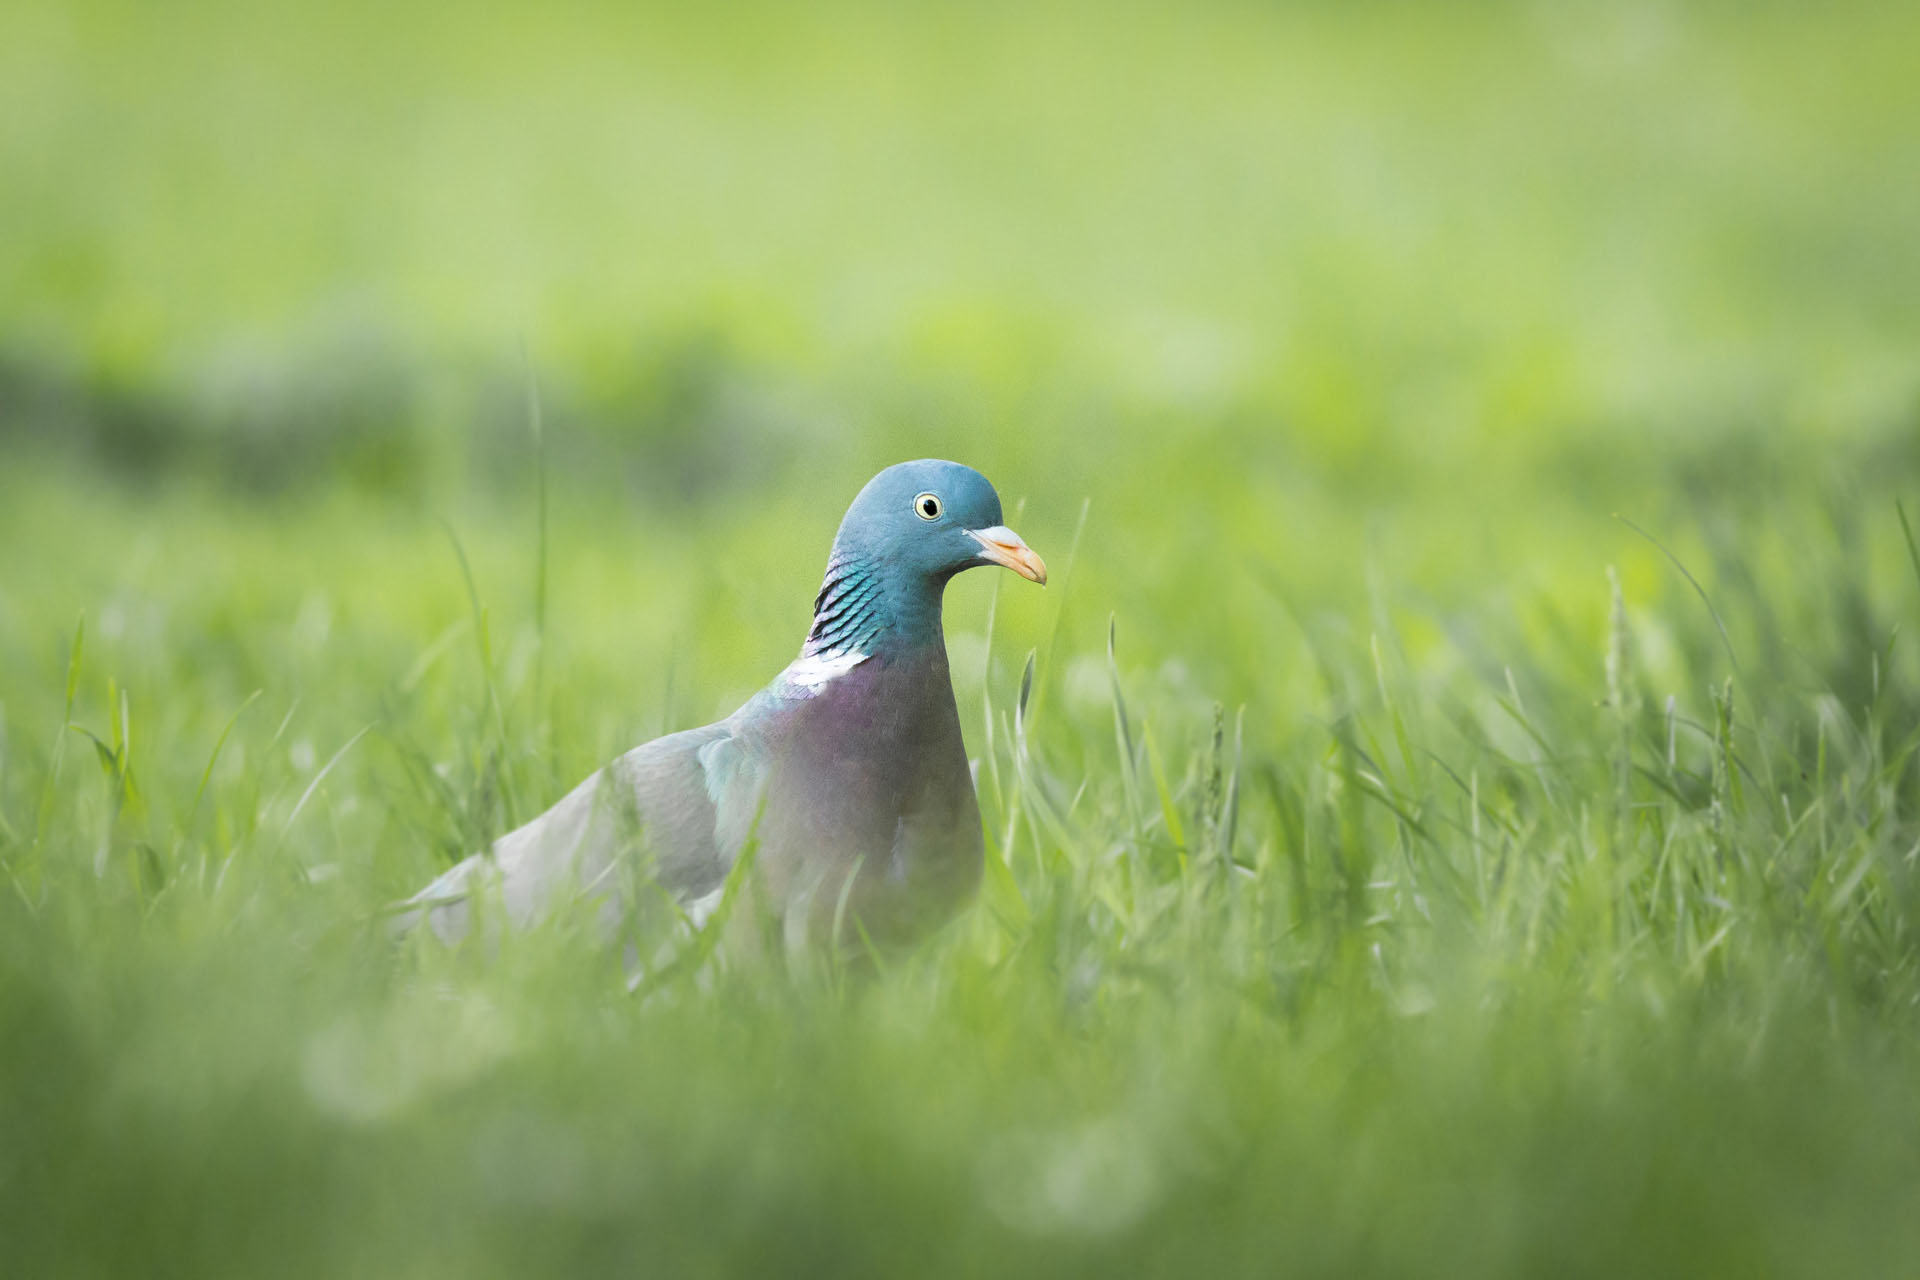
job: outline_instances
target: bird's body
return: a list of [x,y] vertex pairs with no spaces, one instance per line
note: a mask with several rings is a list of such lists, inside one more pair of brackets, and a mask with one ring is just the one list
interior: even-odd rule
[[973,893],[983,867],[981,824],[949,674],[939,613],[946,580],[974,563],[1000,563],[1042,582],[1045,566],[1000,521],[999,501],[982,476],[957,464],[927,461],[888,468],[865,487],[841,525],[802,655],[727,720],[650,741],[612,762],[544,814],[448,872],[413,899],[444,937],[467,930],[475,882],[496,876],[510,921],[523,922],[574,891],[592,895],[616,915],[628,902],[632,871],[686,906],[716,897],[740,854],[752,843],[758,891],[794,932],[809,936],[856,926],[872,941],[908,940],[943,920]]

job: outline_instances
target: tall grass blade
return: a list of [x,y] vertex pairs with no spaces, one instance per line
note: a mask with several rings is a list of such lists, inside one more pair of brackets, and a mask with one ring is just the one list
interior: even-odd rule
[[1701,584],[1672,551],[1650,533],[1623,515],[1616,514],[1615,518],[1659,550],[1685,579],[1708,612],[1725,649],[1730,663],[1736,672],[1741,668],[1735,652],[1726,625]]
[[358,731],[336,751],[313,777],[292,809],[282,827],[282,835],[290,830],[308,803],[331,772],[349,752],[374,726],[370,724]]
[[1902,502],[1896,498],[1895,504],[1910,561],[1915,573],[1916,583],[1920,585],[1920,543],[1916,542],[1915,536]]
[[53,804],[63,762],[68,729],[72,724],[84,649],[85,617],[84,611],[77,620],[69,651],[65,682],[65,696],[62,731],[55,737],[48,768],[36,809],[34,835],[32,848],[37,851],[42,845],[51,824]]

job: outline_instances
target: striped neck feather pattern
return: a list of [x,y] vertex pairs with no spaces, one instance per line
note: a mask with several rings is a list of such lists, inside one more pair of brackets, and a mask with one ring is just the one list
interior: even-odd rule
[[825,577],[815,601],[813,621],[802,650],[801,658],[830,659],[867,654],[888,625],[882,605],[882,583],[874,565],[837,551],[830,558]]

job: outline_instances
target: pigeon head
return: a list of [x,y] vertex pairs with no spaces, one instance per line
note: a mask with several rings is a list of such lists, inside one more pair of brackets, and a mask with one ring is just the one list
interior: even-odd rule
[[1046,578],[1044,562],[1004,523],[998,494],[982,474],[961,464],[934,459],[897,464],[880,472],[860,491],[843,520],[834,547],[835,558],[845,555],[888,567],[904,586],[912,575],[938,585],[965,568],[996,563],[1044,585]]
[[938,637],[940,599],[946,582],[958,572],[981,565],[998,564],[1044,586],[1046,565],[1003,521],[1000,499],[991,484],[976,470],[951,461],[923,460],[898,464],[881,471],[858,494],[840,524],[817,603],[807,651],[816,653],[866,647],[884,633]]

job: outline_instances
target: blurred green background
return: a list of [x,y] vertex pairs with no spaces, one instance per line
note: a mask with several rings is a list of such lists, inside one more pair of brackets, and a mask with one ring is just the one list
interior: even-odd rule
[[[1905,4],[949,4],[149,5],[25,0],[0,19],[0,1241],[20,1275],[1101,1272],[1887,1273],[1920,1249],[1919,976],[1920,558],[1904,525],[1920,510],[1920,16]],[[718,952],[640,997],[572,919],[464,951],[389,942],[382,908],[642,738],[724,715],[793,655],[843,506],[879,466],[932,454],[982,468],[1056,574],[1047,592],[968,574],[949,593],[948,636],[994,863],[983,905],[882,974],[770,971]]]

